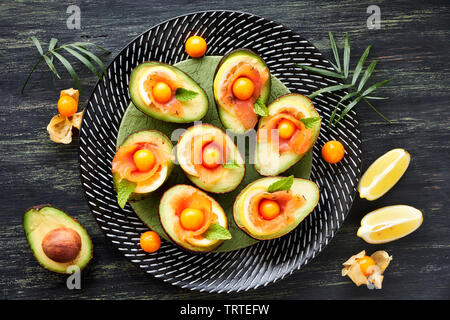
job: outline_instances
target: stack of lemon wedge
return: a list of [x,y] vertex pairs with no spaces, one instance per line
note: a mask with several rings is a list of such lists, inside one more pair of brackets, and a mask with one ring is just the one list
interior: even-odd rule
[[[361,227],[358,229],[357,236],[372,244],[385,243],[401,238],[413,232],[422,224],[423,218],[421,211],[406,205],[395,205],[382,208],[369,213],[361,220]],[[380,157],[370,166],[361,178],[357,189],[361,198],[365,198],[368,200],[375,200],[381,197],[393,187],[399,180],[405,172],[409,165],[410,161],[410,154],[403,149],[393,149]]]

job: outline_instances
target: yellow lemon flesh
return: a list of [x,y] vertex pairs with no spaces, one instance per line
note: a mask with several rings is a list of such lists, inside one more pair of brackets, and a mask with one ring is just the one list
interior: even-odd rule
[[370,166],[361,178],[357,188],[361,198],[365,198],[368,200],[375,200],[381,197],[397,183],[408,167],[410,162],[410,156],[408,152],[403,149],[393,149],[380,157],[374,162]]
[[357,236],[372,244],[385,243],[401,238],[415,231],[422,224],[423,218],[421,211],[413,207],[405,205],[394,205],[381,208],[371,212],[364,216],[361,222],[361,227],[358,229]]

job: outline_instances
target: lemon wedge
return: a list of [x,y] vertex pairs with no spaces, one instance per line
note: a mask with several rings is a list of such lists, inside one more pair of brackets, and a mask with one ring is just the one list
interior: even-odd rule
[[381,197],[397,183],[408,167],[410,162],[410,155],[405,149],[393,149],[380,157],[371,164],[361,178],[357,188],[361,198],[365,198],[368,200],[375,200]]
[[405,205],[394,205],[381,208],[371,212],[364,216],[361,222],[361,226],[357,232],[357,236],[372,244],[386,243],[403,237],[413,232],[421,226],[423,219],[422,212],[413,207]]

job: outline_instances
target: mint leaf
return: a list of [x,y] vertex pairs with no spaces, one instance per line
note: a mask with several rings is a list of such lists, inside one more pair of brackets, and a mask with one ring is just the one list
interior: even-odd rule
[[125,179],[123,179],[118,183],[117,188],[117,200],[120,207],[123,208],[128,200],[129,196],[132,194],[136,187],[136,183],[131,182]]
[[321,118],[319,117],[311,117],[307,118],[303,118],[299,120],[302,121],[306,128],[308,128],[308,129],[313,127],[321,121]]
[[205,238],[209,240],[225,240],[230,239],[232,238],[231,234],[228,229],[227,229],[216,223],[214,223],[209,226],[209,228],[201,235]]
[[259,115],[262,116],[267,116],[269,115],[269,111],[267,107],[262,101],[261,97],[258,97],[254,104],[254,112]]
[[283,178],[271,184],[268,188],[268,192],[272,193],[275,192],[279,191],[290,190],[294,180],[294,176],[292,174],[291,176]]
[[228,162],[224,164],[223,165],[222,167],[226,169],[228,169],[239,168],[240,166],[237,162],[233,160],[232,162]]
[[176,91],[176,99],[179,101],[184,102],[189,101],[195,98],[198,94],[198,93],[187,89],[181,88],[177,88]]

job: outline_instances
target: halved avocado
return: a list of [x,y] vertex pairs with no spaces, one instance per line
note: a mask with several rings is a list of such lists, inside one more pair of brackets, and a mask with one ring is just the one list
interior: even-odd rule
[[175,185],[175,186],[166,191],[160,200],[159,211],[159,215],[162,227],[168,236],[177,244],[184,249],[196,252],[208,252],[213,250],[220,246],[225,240],[211,240],[204,238],[197,239],[198,245],[194,245],[179,238],[175,230],[175,224],[180,224],[178,216],[181,212],[176,212],[178,208],[174,207],[174,199],[181,196],[186,193],[190,193],[194,191],[200,192],[204,196],[211,200],[212,204],[212,211],[217,217],[217,223],[223,227],[228,229],[228,224],[227,217],[223,209],[219,203],[205,193],[192,186],[186,185]]
[[[212,125],[206,124],[201,124],[188,128],[179,139],[176,149],[178,162],[188,178],[197,186],[206,191],[217,193],[225,193],[234,190],[240,183],[244,177],[245,173],[245,168],[244,161],[237,147],[229,136],[220,129]],[[190,158],[190,154],[192,139],[210,134],[209,133],[224,136],[229,149],[227,162],[236,164],[236,167],[223,169],[224,174],[220,179],[212,184],[208,184],[203,178],[196,173]]]
[[220,119],[224,127],[236,133],[244,133],[248,131],[242,124],[239,118],[237,118],[227,109],[226,102],[222,100],[218,93],[220,92],[220,88],[231,69],[241,62],[247,62],[259,70],[267,72],[269,76],[267,80],[263,85],[261,89],[260,96],[261,101],[266,105],[270,96],[271,86],[271,81],[269,69],[263,59],[258,55],[252,51],[247,49],[237,49],[224,56],[217,67],[214,78],[213,87],[214,95]]
[[[161,132],[154,130],[141,130],[131,134],[122,142],[121,146],[130,145],[141,142],[150,142],[160,146],[161,149],[170,154],[172,154],[173,149],[173,145],[169,138]],[[167,166],[164,166],[159,173],[159,178],[150,184],[142,183],[138,183],[134,191],[127,200],[132,201],[138,201],[148,196],[157,189],[166,181],[173,169],[173,161],[169,161]],[[121,178],[119,174],[113,172],[113,180],[115,189],[117,190],[117,186]]]
[[250,236],[256,239],[263,240],[267,240],[277,238],[288,233],[298,226],[303,219],[316,207],[319,199],[319,188],[314,182],[304,179],[295,178],[289,193],[294,197],[301,197],[305,200],[304,204],[295,211],[294,216],[294,220],[288,224],[267,232],[255,225],[250,218],[250,214],[259,214],[259,212],[250,212],[250,201],[253,196],[266,192],[268,187],[273,183],[284,177],[267,177],[255,181],[242,190],[236,199],[233,208],[233,216],[237,225]]
[[32,207],[26,210],[23,222],[26,235],[29,245],[37,261],[44,267],[51,271],[59,273],[71,273],[67,270],[69,266],[75,265],[82,269],[88,264],[92,257],[93,250],[91,240],[87,232],[80,223],[61,210],[53,207],[48,204],[39,206]]
[[[129,84],[129,90],[131,99],[133,103],[139,110],[152,117],[163,121],[179,123],[184,123],[196,121],[202,119],[206,114],[208,110],[208,98],[204,90],[188,75],[179,69],[171,65],[159,62],[150,61],[139,64],[131,73]],[[182,105],[183,111],[183,115],[170,114],[159,109],[150,101],[144,88],[144,84],[148,77],[153,72],[163,72],[170,75],[180,83],[182,88],[198,93],[193,99],[186,101],[180,101]],[[176,99],[175,92],[172,92],[174,99]]]
[[[311,128],[312,132],[312,136],[310,145],[304,153],[298,154],[294,152],[285,152],[281,154],[274,152],[268,142],[261,143],[257,143],[255,151],[255,168],[261,175],[268,176],[275,176],[285,171],[304,157],[311,150],[319,135],[321,125],[320,121]],[[304,96],[299,94],[288,94],[282,96],[275,100],[268,106],[269,112],[269,116],[260,118],[258,129],[262,127],[270,117],[290,109],[299,112],[303,115],[302,118],[307,118],[320,117],[311,100]]]

